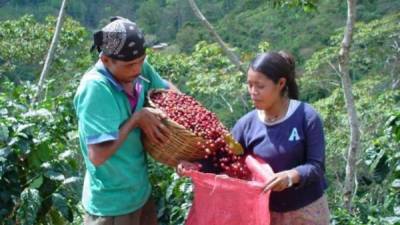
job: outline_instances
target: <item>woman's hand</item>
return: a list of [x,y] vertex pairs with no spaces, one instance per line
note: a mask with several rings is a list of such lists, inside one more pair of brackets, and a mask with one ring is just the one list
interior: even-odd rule
[[267,182],[265,186],[263,191],[266,192],[270,190],[275,191],[277,192],[282,191],[290,187],[294,184],[298,183],[300,179],[300,176],[297,170],[293,169],[291,170],[281,171],[281,172],[274,174],[274,175],[271,180]]
[[197,163],[193,163],[186,161],[180,161],[176,169],[177,174],[180,176],[184,176],[186,172],[190,171],[191,170],[199,170],[201,168],[201,164]]

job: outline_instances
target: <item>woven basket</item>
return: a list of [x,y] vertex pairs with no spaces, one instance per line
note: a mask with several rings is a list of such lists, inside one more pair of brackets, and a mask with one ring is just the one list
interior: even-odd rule
[[[192,132],[181,125],[170,119],[167,119],[163,121],[171,133],[167,142],[162,144],[155,144],[150,141],[144,134],[143,137],[143,141],[144,147],[149,154],[156,160],[160,162],[169,166],[176,167],[180,160],[193,161],[204,158],[206,152],[198,147],[198,142],[203,143],[206,141],[204,139],[196,135]],[[165,92],[168,90],[153,90],[148,93],[147,99],[149,107],[157,108],[150,98],[151,93],[158,92]]]

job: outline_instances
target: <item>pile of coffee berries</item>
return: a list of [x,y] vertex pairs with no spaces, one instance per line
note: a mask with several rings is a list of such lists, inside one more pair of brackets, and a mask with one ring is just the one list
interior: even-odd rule
[[215,114],[209,111],[193,98],[190,96],[172,91],[159,91],[151,93],[150,98],[157,108],[161,110],[166,114],[168,118],[183,126],[198,136],[203,138],[206,141],[198,143],[198,147],[206,152],[205,159],[211,162],[214,171],[219,171],[232,177],[248,180],[250,177],[250,173],[244,162],[244,157],[235,155],[230,148],[224,137],[229,134],[229,133],[219,120]]

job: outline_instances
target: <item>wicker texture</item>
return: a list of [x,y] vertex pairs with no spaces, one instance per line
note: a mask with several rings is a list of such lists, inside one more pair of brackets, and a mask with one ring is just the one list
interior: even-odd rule
[[[144,147],[149,154],[156,160],[160,162],[169,166],[176,167],[180,160],[193,161],[204,158],[206,152],[199,147],[198,142],[203,143],[204,139],[195,135],[195,134],[181,125],[170,119],[167,119],[163,121],[169,130],[170,134],[168,141],[162,144],[155,144],[149,141],[145,134],[143,137],[143,141]],[[150,107],[157,108],[150,98],[151,93],[166,90],[154,90],[149,93],[147,97],[148,103]]]

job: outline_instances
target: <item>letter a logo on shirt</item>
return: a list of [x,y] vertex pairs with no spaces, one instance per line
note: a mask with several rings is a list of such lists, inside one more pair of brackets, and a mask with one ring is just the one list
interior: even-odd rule
[[293,129],[289,138],[289,141],[296,141],[300,140],[300,136],[299,135],[296,127],[294,128]]

